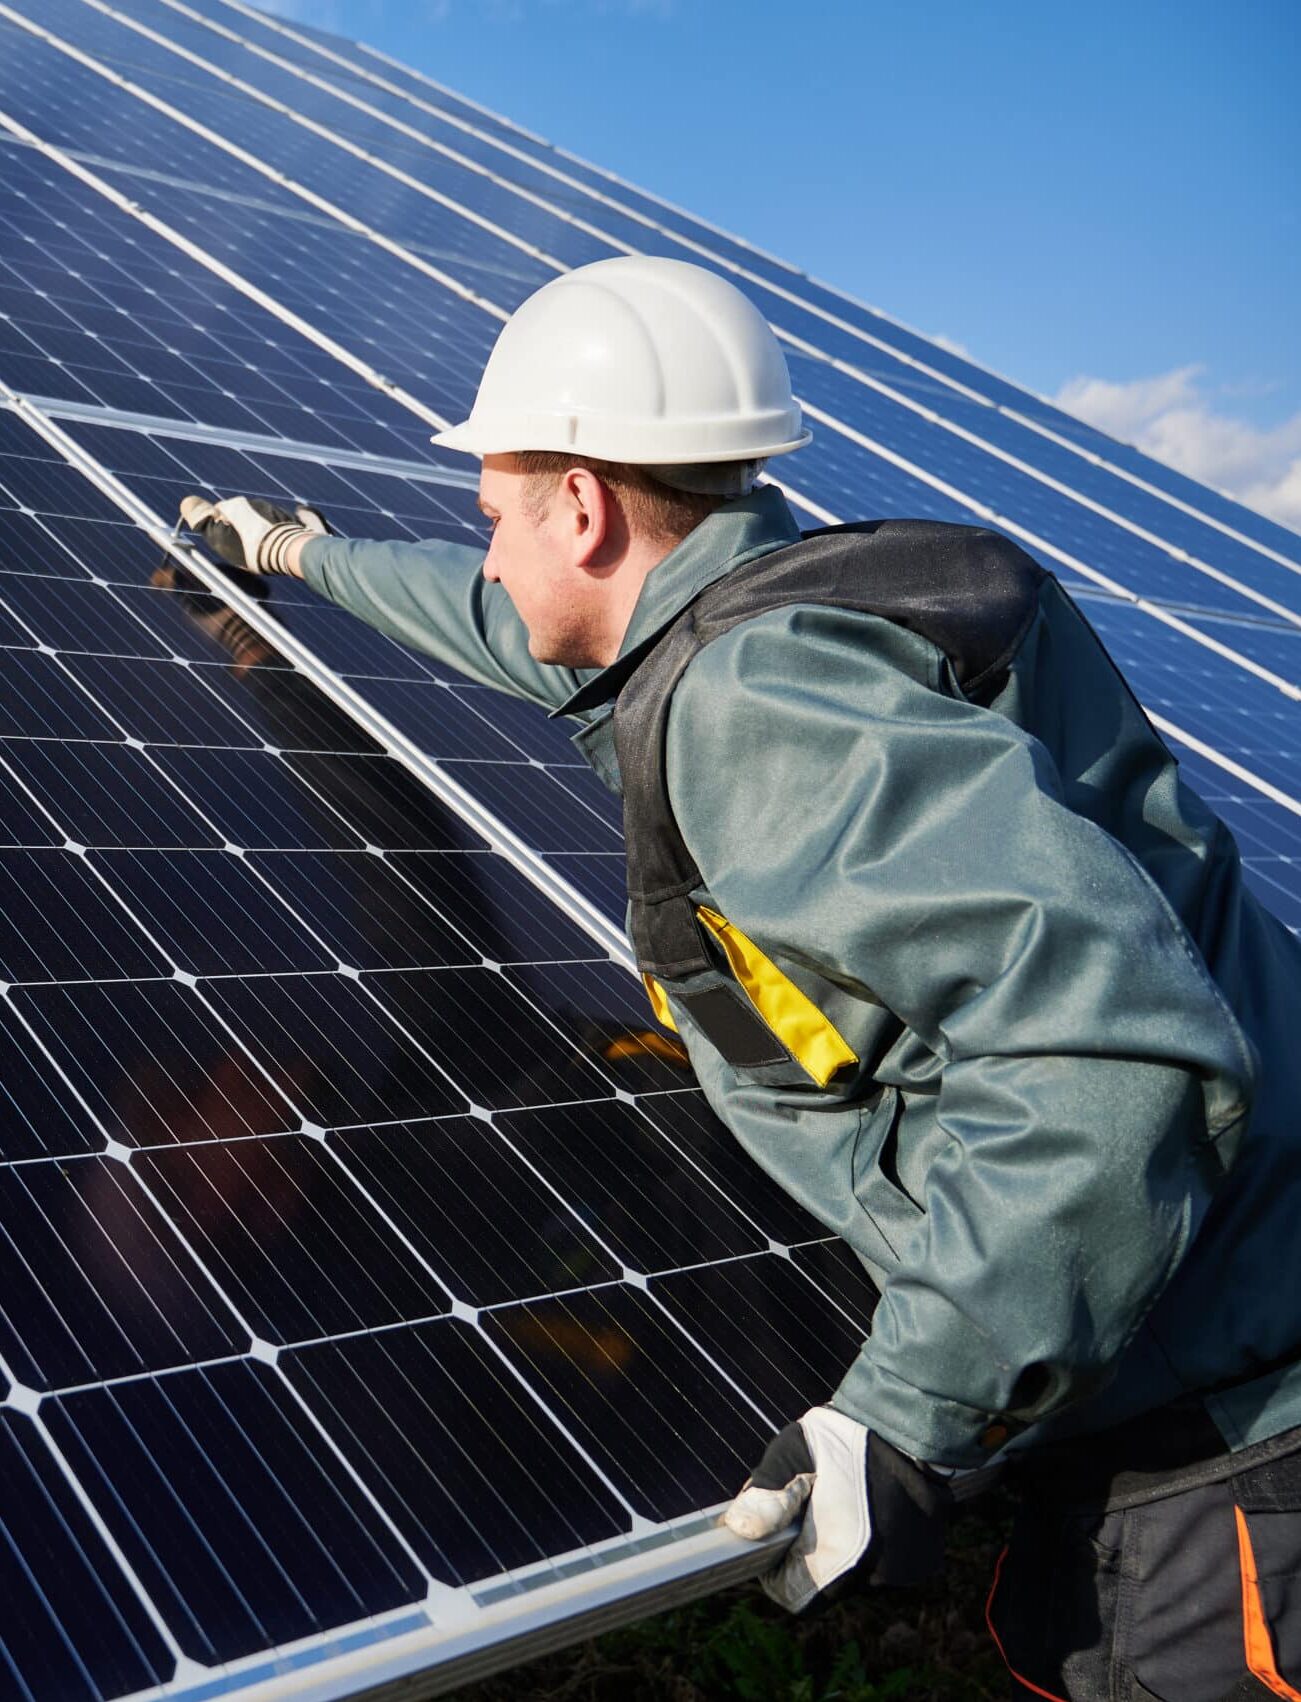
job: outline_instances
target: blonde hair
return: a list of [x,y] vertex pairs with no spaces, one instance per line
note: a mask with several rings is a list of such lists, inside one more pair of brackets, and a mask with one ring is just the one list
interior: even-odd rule
[[725,500],[722,496],[683,491],[662,483],[640,466],[551,451],[521,451],[515,457],[520,472],[525,476],[524,511],[530,520],[538,521],[557,483],[570,468],[581,467],[593,472],[613,492],[631,532],[648,535],[658,542],[676,542],[687,535]]

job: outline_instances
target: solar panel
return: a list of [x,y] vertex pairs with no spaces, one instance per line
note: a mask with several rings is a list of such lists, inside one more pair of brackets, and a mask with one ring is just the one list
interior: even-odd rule
[[[758,1178],[736,1188],[737,1159],[679,1069],[627,1040],[641,1020],[631,976],[270,647],[216,692],[205,676],[230,664],[173,655],[125,603],[154,598],[204,646],[213,594],[143,587],[158,552],[139,532],[115,550],[109,584],[86,579],[103,519],[86,518],[61,573],[25,574],[20,544],[6,549],[4,583],[41,579],[49,649],[8,646],[2,656],[41,660],[60,689],[6,700],[40,705],[40,722],[0,738],[11,850],[0,851],[0,965],[11,1105],[0,1184],[14,1275],[0,1339],[19,1439],[73,1487],[164,1635],[136,1688],[169,1676],[174,1662],[239,1663],[307,1637],[326,1659],[341,1628],[366,1618],[371,1639],[463,1624],[463,1612],[430,1615],[433,1586],[525,1589],[521,1569],[555,1570],[652,1539],[723,1495],[774,1414],[682,1322],[692,1297],[661,1305],[652,1286],[686,1262],[783,1262],[772,1230],[815,1241],[824,1233]],[[618,1220],[572,1169],[601,1142],[640,1183],[641,1212]],[[62,647],[66,586],[121,605],[102,654]],[[0,483],[56,527],[27,471],[57,466],[9,413]],[[594,1455],[567,1403],[592,1374],[609,1363],[611,1420]],[[651,1425],[660,1426],[668,1478],[650,1502],[638,1497]],[[831,1299],[800,1274],[810,1308],[858,1332]],[[504,742],[449,686],[421,688]],[[635,1370],[646,1359],[681,1382],[672,1400]],[[679,1462],[665,1438],[700,1425]],[[121,1694],[118,1680],[101,1675],[87,1693]],[[292,725],[275,707],[291,685]],[[170,670],[167,690],[138,670]]]
[[873,1290],[850,1251],[757,1169],[713,1118],[673,1048],[654,1041],[623,942],[621,815],[555,723],[279,580],[256,597],[168,532],[189,491],[314,501],[350,536],[482,542],[468,468],[428,450],[430,424],[462,415],[501,320],[536,285],[583,261],[635,250],[714,263],[752,296],[784,338],[817,441],[780,473],[804,525],[882,512],[1005,525],[1068,583],[1186,768],[1239,836],[1249,880],[1290,926],[1301,928],[1298,539],[753,248],[366,50],[226,0],[27,0],[0,8],[0,866],[0,1222],[4,1582],[23,1637],[0,1648],[0,1691],[45,1697],[349,1695],[411,1678],[430,1695],[587,1629],[754,1572],[764,1557],[717,1531],[713,1516],[775,1426],[828,1392],[870,1326]]

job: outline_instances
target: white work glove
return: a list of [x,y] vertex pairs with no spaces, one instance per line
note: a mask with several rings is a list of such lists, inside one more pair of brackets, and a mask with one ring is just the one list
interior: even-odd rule
[[736,1535],[753,1541],[774,1535],[799,1519],[799,1531],[779,1566],[760,1580],[767,1595],[792,1612],[800,1612],[832,1584],[861,1568],[863,1583],[897,1585],[920,1583],[942,1570],[944,1526],[952,1498],[947,1481],[914,1462],[853,1419],[832,1408],[819,1405],[775,1435],[747,1483],[723,1515],[723,1524]]
[[221,499],[215,504],[198,495],[184,497],[180,504],[181,521],[191,530],[197,532],[219,559],[236,568],[262,573],[291,573],[287,550],[299,538],[329,534],[331,529],[321,512],[301,504],[290,511],[258,498],[237,497]]

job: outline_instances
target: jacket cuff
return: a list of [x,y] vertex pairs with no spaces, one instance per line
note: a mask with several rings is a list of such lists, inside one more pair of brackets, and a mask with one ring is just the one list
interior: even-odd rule
[[331,544],[336,541],[327,535],[312,535],[302,547],[299,556],[299,567],[303,580],[315,591],[324,596],[329,596],[326,582],[327,560]]
[[827,1404],[852,1418],[913,1459],[942,1467],[971,1468],[985,1466],[1009,1439],[1027,1428],[1024,1422],[1005,1414],[968,1406],[926,1393],[877,1366],[865,1352],[856,1360]]

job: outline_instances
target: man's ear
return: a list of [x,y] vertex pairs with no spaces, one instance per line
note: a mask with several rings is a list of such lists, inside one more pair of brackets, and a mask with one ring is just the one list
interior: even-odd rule
[[613,518],[611,497],[603,483],[589,468],[575,467],[567,470],[562,477],[558,494],[566,526],[575,548],[575,563],[580,566],[589,566],[599,557],[609,536]]

